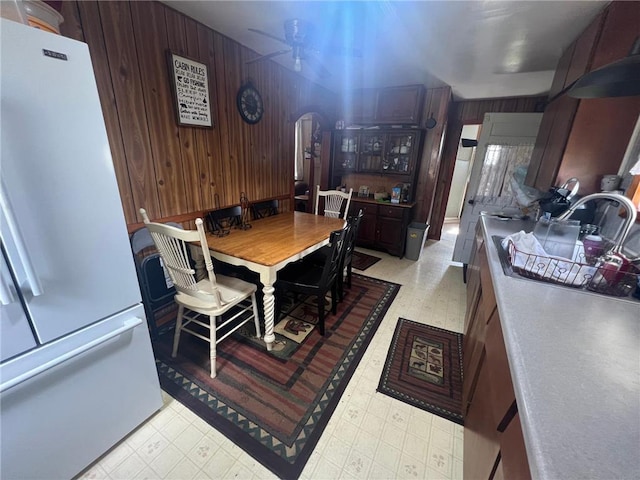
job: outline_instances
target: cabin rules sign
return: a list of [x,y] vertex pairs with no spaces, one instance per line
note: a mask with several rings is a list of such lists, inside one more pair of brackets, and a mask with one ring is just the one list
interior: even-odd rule
[[169,52],[168,56],[169,60],[178,124],[186,126],[212,127],[209,92],[208,74],[207,65],[188,58]]

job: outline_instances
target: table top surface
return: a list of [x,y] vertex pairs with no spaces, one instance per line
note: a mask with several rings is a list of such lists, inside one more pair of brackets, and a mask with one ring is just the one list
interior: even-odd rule
[[333,218],[295,211],[283,213],[257,220],[251,222],[251,228],[246,230],[237,229],[233,227],[227,236],[221,237],[208,233],[207,242],[210,250],[255,263],[268,266],[274,266],[299,253],[329,238],[331,232],[342,229],[344,225],[344,220],[340,218]]

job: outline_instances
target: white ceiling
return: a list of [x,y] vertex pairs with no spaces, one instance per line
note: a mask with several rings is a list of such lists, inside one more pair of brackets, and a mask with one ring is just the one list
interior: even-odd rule
[[[319,78],[303,61],[301,74],[337,93],[356,88],[378,87],[422,83],[428,87],[449,84],[457,99],[493,98],[544,94],[549,90],[556,65],[563,51],[609,2],[603,1],[399,1],[388,0],[347,2],[321,1],[189,1],[173,0],[164,3],[263,55],[288,48],[278,41],[248,30],[253,27],[284,39],[284,20],[294,18],[310,21],[315,26],[319,49],[323,52],[331,45],[361,49],[361,59],[321,53],[316,57],[331,74],[328,78]],[[272,59],[293,70],[293,59],[289,53]]]

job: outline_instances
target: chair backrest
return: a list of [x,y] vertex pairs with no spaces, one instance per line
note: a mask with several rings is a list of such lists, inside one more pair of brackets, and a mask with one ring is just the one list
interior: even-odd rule
[[278,214],[279,203],[277,199],[274,199],[265,201],[253,203],[251,205],[252,216],[254,220]]
[[207,230],[211,233],[221,235],[229,233],[230,227],[240,225],[242,224],[242,208],[239,204],[235,206],[223,208],[210,211],[206,213]]
[[[144,249],[151,247],[155,247],[155,244],[149,230],[146,228],[141,228],[133,233],[130,238],[133,253],[136,255],[140,254]],[[167,222],[166,225],[173,226],[177,228],[184,229],[180,224],[173,222]]]
[[[164,224],[150,222],[145,210],[141,208],[140,212],[146,225],[161,256],[165,267],[177,291],[209,302],[213,301],[217,308],[223,303],[217,285],[202,219],[198,218],[195,222],[197,230],[184,230]],[[209,288],[205,290],[200,287],[195,276],[195,270],[191,265],[189,254],[189,243],[199,242],[208,275]]]
[[342,218],[346,219],[348,212],[353,189],[351,187],[347,193],[336,190],[321,191],[319,185],[316,186],[315,207],[315,214],[318,215],[320,197],[324,197],[324,216],[339,218],[341,217],[341,210],[344,200],[347,200]]
[[357,214],[349,217],[347,222],[351,227],[349,234],[345,241],[346,243],[345,252],[343,261],[343,265],[348,264],[351,260],[353,252],[355,248],[355,243],[358,231],[361,221],[363,217],[363,212],[361,208]]
[[342,267],[342,258],[343,260],[346,244],[346,239],[348,236],[351,229],[351,225],[347,224],[343,229],[332,232],[330,238],[330,250],[326,258],[320,283],[325,286],[331,281],[336,278]]

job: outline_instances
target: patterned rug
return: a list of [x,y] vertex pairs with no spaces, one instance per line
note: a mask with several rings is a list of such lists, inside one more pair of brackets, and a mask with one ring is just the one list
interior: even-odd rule
[[381,260],[381,258],[360,252],[354,250],[352,256],[352,267],[361,271],[365,270]]
[[208,344],[190,335],[182,335],[177,358],[171,358],[172,329],[162,332],[154,343],[157,367],[163,389],[225,435],[280,478],[298,478],[319,439],[345,388],[380,323],[401,287],[397,284],[354,274],[351,289],[338,307],[337,314],[326,317],[326,334],[323,339],[314,328],[287,359],[266,352],[264,346],[244,341],[243,337],[229,337],[218,345],[217,378],[209,378]]
[[399,318],[394,334],[377,391],[457,423],[463,426],[462,405],[462,382],[463,378],[462,345],[463,335],[458,333],[404,319]]

